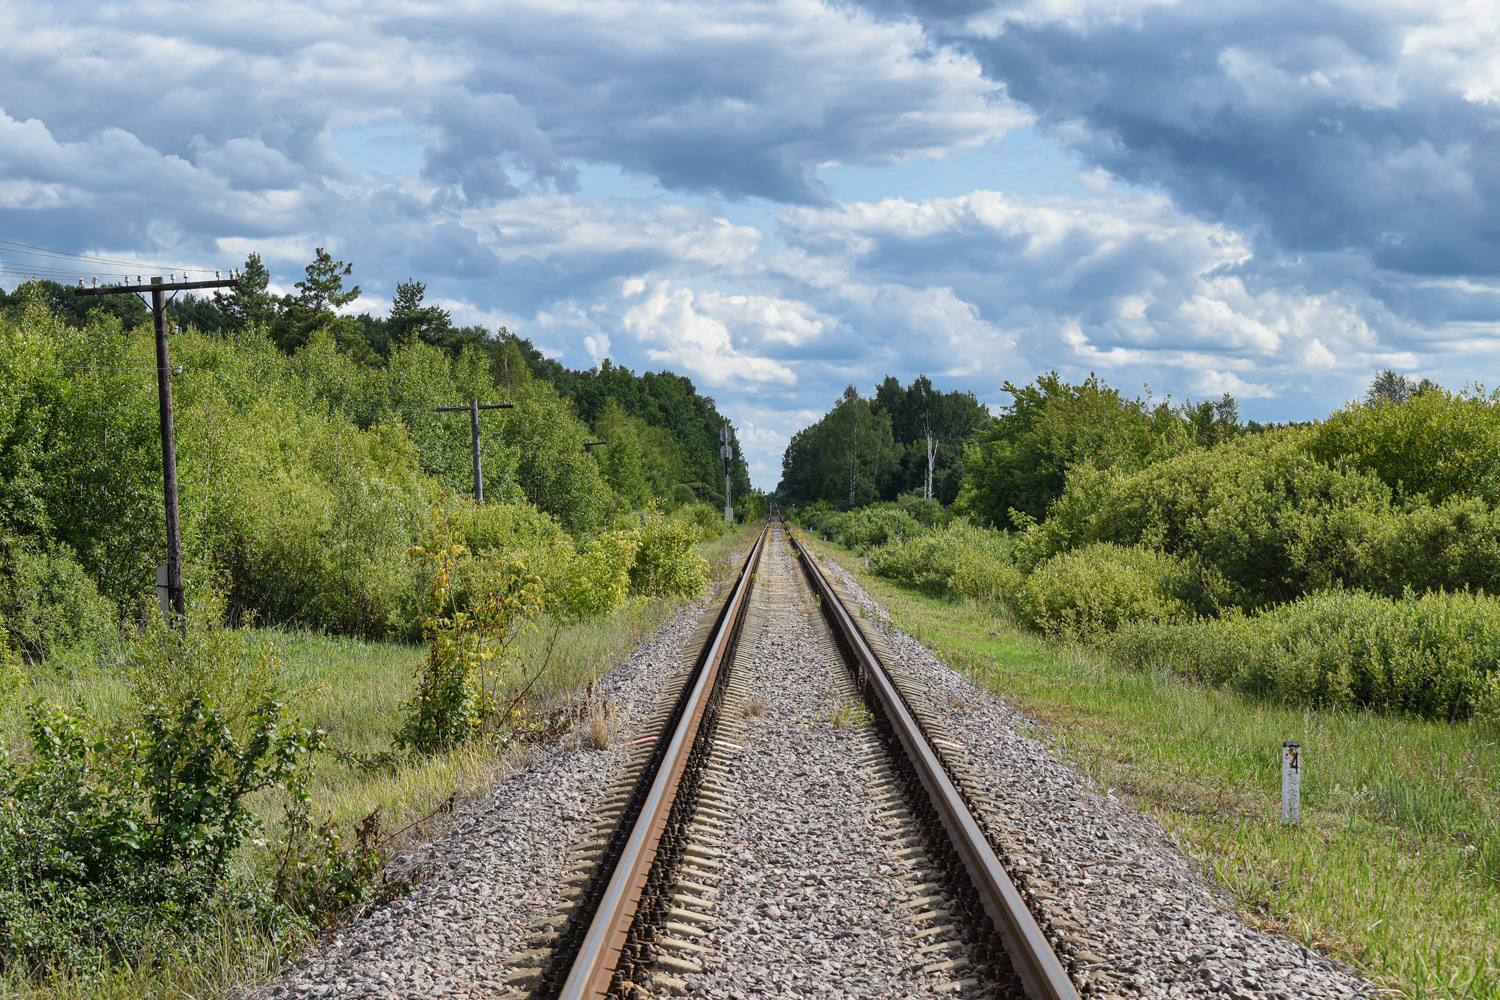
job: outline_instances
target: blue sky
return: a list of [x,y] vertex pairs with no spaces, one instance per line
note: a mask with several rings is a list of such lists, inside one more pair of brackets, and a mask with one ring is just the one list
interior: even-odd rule
[[319,245],[354,263],[363,309],[384,311],[397,281],[415,275],[459,321],[509,327],[568,365],[586,367],[606,356],[633,368],[687,373],[738,424],[756,485],[774,488],[786,439],[822,413],[851,381],[867,393],[887,373],[970,390],[994,407],[1009,401],[999,386],[1052,369],[1178,400],[1234,393],[1247,417],[1293,420],[1326,415],[1388,366],[1449,385],[1495,381],[1500,310],[1500,7],[1481,3],[1061,0],[667,2],[260,4],[115,3],[103,8],[0,2],[0,239],[145,263],[227,269],[257,251],[287,289]]

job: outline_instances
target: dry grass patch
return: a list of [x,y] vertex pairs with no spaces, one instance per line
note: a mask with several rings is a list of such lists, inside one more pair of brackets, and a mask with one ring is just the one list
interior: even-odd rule
[[626,729],[627,721],[625,714],[618,709],[612,699],[595,698],[590,701],[578,728],[578,741],[581,746],[596,750],[609,750],[616,744]]

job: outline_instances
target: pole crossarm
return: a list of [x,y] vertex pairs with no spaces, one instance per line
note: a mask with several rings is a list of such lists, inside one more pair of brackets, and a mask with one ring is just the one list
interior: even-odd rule
[[434,412],[469,412],[473,410],[507,409],[514,408],[515,404],[511,402],[504,403],[449,406],[441,406],[430,408]]
[[483,504],[483,486],[479,418],[479,410],[514,409],[514,403],[509,402],[485,404],[479,402],[477,398],[472,398],[467,405],[451,406],[438,406],[429,409],[434,412],[469,412],[471,419],[471,429],[474,494],[476,503]]
[[98,296],[129,293],[188,290],[194,289],[232,287],[238,285],[238,279],[215,279],[213,280],[110,285],[98,287],[74,287],[73,294],[83,296]]

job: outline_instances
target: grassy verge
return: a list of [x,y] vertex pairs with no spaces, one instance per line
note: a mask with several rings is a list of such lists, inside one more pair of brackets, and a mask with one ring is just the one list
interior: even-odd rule
[[[326,731],[331,752],[321,754],[312,792],[318,821],[331,817],[346,832],[376,809],[396,848],[433,837],[442,830],[448,803],[483,795],[514,768],[527,764],[529,747],[479,740],[446,753],[379,763],[403,721],[401,703],[412,696],[424,648],[393,643],[369,642],[312,632],[259,629],[255,638],[274,647],[282,666],[281,680],[295,716]],[[92,978],[54,977],[40,981],[13,970],[0,972],[0,996],[51,1000],[141,1000],[148,997],[207,997],[238,983],[272,975],[295,942],[274,942],[228,913],[212,933],[191,942],[163,939],[161,952],[127,968],[104,969]],[[567,702],[626,657],[679,606],[679,602],[634,598],[608,616],[584,622],[543,621],[520,641],[521,658],[540,672],[529,698],[543,711]],[[29,685],[0,709],[0,743],[25,752],[25,706],[38,698],[82,705],[102,720],[118,719],[131,710],[129,687],[116,658],[91,659],[63,654],[34,671]],[[718,581],[737,567],[736,550],[752,533],[747,527],[697,546]],[[269,830],[281,814],[281,800],[264,793],[252,803]],[[247,866],[263,862],[248,848],[241,861]],[[503,678],[503,687],[515,689],[520,677]]]
[[[1343,957],[1383,983],[1411,997],[1500,997],[1500,733],[1472,725],[1436,723],[1358,713],[1308,711],[1187,683],[1173,675],[1118,668],[1090,651],[1047,644],[981,605],[932,599],[871,576],[850,552],[840,560],[905,629],[951,665],[1037,718],[1046,739],[1103,787],[1123,792],[1139,807],[1161,819],[1259,924]],[[1279,824],[1279,748],[1288,735],[1303,741],[1302,825],[1288,830]]]

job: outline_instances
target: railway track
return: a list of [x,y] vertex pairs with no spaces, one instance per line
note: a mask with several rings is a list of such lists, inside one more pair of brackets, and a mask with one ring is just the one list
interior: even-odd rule
[[[1000,861],[975,799],[984,793],[966,775],[960,750],[922,704],[921,692],[887,664],[893,660],[876,630],[861,625],[858,608],[829,578],[795,535],[774,519],[758,536],[737,576],[708,614],[646,732],[633,744],[624,773],[598,805],[590,838],[576,846],[561,904],[536,925],[531,949],[510,959],[512,991],[538,999],[633,998],[695,991],[712,973],[714,899],[727,844],[722,839],[734,815],[731,770],[755,701],[737,662],[741,649],[752,652],[776,602],[800,601],[819,622],[827,645],[843,659],[848,693],[860,700],[843,708],[861,723],[860,760],[887,780],[878,816],[900,836],[889,853],[911,869],[908,907],[923,944],[914,951],[931,959],[922,969],[938,994],[1078,1000],[1078,989]],[[779,560],[766,574],[768,592],[755,601],[763,558],[770,552]],[[788,545],[802,578],[784,570]]]

